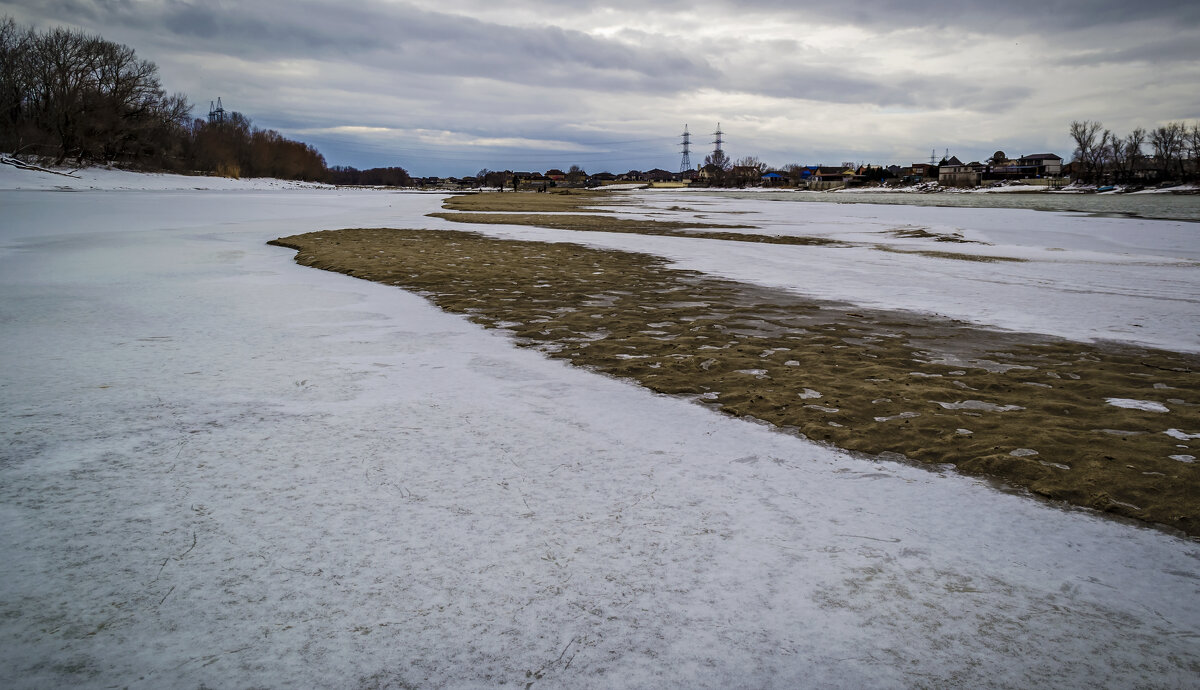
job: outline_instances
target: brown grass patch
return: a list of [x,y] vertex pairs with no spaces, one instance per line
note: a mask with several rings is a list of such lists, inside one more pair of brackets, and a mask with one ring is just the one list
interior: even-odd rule
[[564,230],[639,234],[696,238],[759,243],[814,246],[852,246],[840,241],[817,237],[770,235],[747,233],[721,232],[710,229],[749,229],[755,226],[687,222],[626,219],[600,215],[567,215],[484,213],[450,213],[442,212],[428,215],[453,222],[477,224],[502,224],[525,225]]
[[909,254],[937,258],[990,263],[999,262],[1027,262],[1025,258],[987,255],[980,255],[964,253],[933,250],[907,250],[885,245],[875,245],[874,249],[897,254]]
[[610,192],[570,189],[563,189],[545,193],[529,192],[486,192],[449,196],[443,202],[443,209],[458,211],[535,212],[582,212],[593,211],[598,206],[612,206],[627,203],[621,197]]

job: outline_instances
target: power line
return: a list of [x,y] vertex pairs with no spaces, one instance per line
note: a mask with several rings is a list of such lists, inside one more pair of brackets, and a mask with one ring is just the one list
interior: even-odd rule
[[687,125],[685,124],[681,142],[682,148],[682,155],[679,172],[683,173],[691,170],[690,149],[690,134]]
[[225,120],[225,114],[226,112],[221,102],[221,98],[219,96],[215,102],[210,101],[210,109],[208,115],[208,120],[209,124],[223,124]]

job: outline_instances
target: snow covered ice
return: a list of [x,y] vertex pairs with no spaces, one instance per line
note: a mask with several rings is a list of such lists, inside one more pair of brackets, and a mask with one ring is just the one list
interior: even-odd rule
[[[1200,666],[1200,549],[1190,540],[997,490],[981,480],[860,458],[547,359],[396,288],[296,266],[291,252],[263,244],[277,236],[338,227],[438,227],[438,196],[321,189],[193,189],[160,182],[140,191],[136,175],[74,192],[21,190],[7,171],[0,197],[0,435],[0,605],[0,679],[4,686],[545,687],[1190,686]],[[1128,335],[1194,350],[1196,281],[1176,272],[1178,261],[1195,261],[1195,240],[1183,241],[1153,266],[1091,247],[1078,232],[1069,251],[1105,253],[1114,290],[1140,274],[1175,285],[1169,295],[1146,290],[1074,298],[1102,317],[1114,298],[1173,316],[1173,324]],[[768,284],[786,281],[781,247],[749,247],[705,252],[706,242],[572,233],[565,239],[674,254],[673,259],[744,278],[753,260]],[[1009,302],[988,313],[1010,328],[1020,313],[1083,338],[1118,332],[1101,318],[1061,322]],[[858,227],[867,208],[885,224],[910,223],[911,207],[811,205],[824,223]],[[1024,212],[973,211],[952,220],[968,234],[1027,221]],[[1058,295],[1059,284],[1013,279],[999,296]],[[1143,221],[1106,219],[1103,244],[1140,230]],[[907,293],[888,306],[944,310],[939,302]],[[518,227],[480,228],[530,238],[563,234]],[[1073,221],[1062,214],[1033,215],[1067,235]],[[1012,267],[964,262],[993,277]]]

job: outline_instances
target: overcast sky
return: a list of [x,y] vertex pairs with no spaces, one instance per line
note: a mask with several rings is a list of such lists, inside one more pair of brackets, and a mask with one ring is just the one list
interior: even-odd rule
[[680,167],[679,135],[686,123],[693,135],[692,164],[702,162],[719,121],[731,157],[756,156],[769,164],[912,163],[949,151],[966,161],[987,159],[998,148],[1012,156],[1047,151],[1070,157],[1069,123],[1074,119],[1099,120],[1119,134],[1172,121],[1200,119],[1200,3],[1193,0],[944,0],[807,3],[787,1],[647,0],[577,2],[572,0],[355,0],[190,0],[0,0],[0,13],[37,28],[68,24],[128,45],[158,65],[165,88],[187,94],[202,117],[217,96],[258,125],[315,145],[331,165],[400,166],[421,175],[471,175],[481,167],[538,170],[579,164],[590,172]]

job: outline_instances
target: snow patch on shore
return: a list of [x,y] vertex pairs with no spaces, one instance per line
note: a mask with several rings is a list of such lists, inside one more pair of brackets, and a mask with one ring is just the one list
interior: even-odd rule
[[1149,401],[1121,398],[1106,398],[1105,401],[1109,404],[1116,407],[1162,413],[1167,413],[1171,411],[1164,404],[1153,401]]

